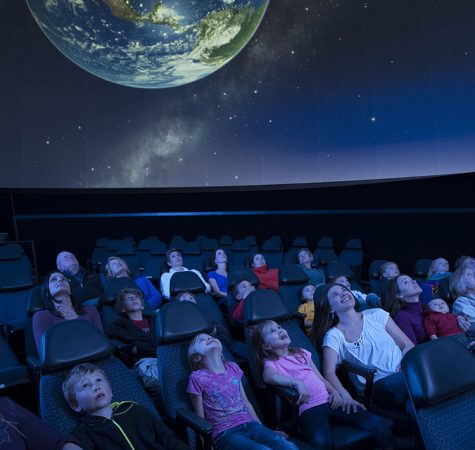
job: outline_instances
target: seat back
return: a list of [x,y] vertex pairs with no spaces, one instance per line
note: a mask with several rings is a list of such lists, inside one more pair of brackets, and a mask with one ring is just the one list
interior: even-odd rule
[[431,263],[432,263],[432,259],[424,258],[422,258],[417,260],[414,266],[414,278],[417,282],[421,283],[425,281],[427,277]]
[[19,290],[33,287],[34,281],[32,267],[28,257],[23,252],[22,248],[18,245],[6,245],[4,246],[0,246],[0,291],[15,290]]
[[211,259],[215,260],[214,259],[215,252],[218,248],[218,243],[216,239],[207,238],[202,240],[200,244],[202,256],[203,266],[205,272],[209,272],[212,268]]
[[246,267],[250,253],[250,247],[248,241],[245,239],[238,239],[233,242],[229,255],[229,262],[228,260],[229,267]]
[[196,269],[201,273],[203,270],[203,257],[202,257],[200,245],[194,242],[187,242],[183,248],[182,253],[183,258],[184,262],[184,266],[190,269]]
[[402,363],[402,369],[417,419],[418,424],[427,450],[433,450],[447,448],[456,448],[465,449],[474,448],[475,442],[475,430],[473,426],[473,419],[475,412],[475,357],[458,340],[449,337],[421,344],[410,350],[404,357]]
[[136,283],[132,278],[124,277],[117,278],[113,277],[104,277],[104,303],[113,303],[116,299],[120,291],[125,288],[139,289]]
[[295,264],[287,264],[282,266],[279,271],[279,292],[283,300],[290,311],[296,312],[301,303],[301,291],[309,279],[301,267]]
[[387,260],[381,260],[377,259],[379,260],[374,260],[370,263],[369,270],[369,285],[370,292],[377,293],[381,292],[380,291],[380,285],[379,272],[381,265],[387,262]]
[[[164,263],[165,257],[167,250],[167,245],[163,242],[156,242],[150,250],[149,255],[146,260],[144,268],[144,275],[150,278],[159,280],[164,268]],[[168,265],[166,269],[168,271]]]
[[105,371],[111,385],[114,401],[132,400],[147,408],[158,417],[158,413],[137,376],[120,361],[112,356],[114,348],[106,336],[88,321],[78,320],[60,322],[52,325],[43,334],[40,345],[40,364],[42,368],[42,374],[40,380],[40,410],[42,419],[52,428],[62,434],[68,434],[76,427],[81,417],[70,408],[63,396],[61,385],[70,369],[77,364],[87,362],[95,364]]
[[198,293],[205,292],[206,288],[203,282],[197,274],[191,271],[185,271],[183,272],[176,272],[171,276],[170,281],[170,296],[174,297],[180,293],[187,291],[193,293]]
[[361,239],[357,238],[350,238],[346,243],[342,251],[339,256],[339,260],[346,263],[347,265],[351,267],[355,274],[355,277],[358,281],[361,277],[361,269],[363,262],[363,251]]
[[314,265],[326,267],[331,261],[338,261],[338,257],[335,252],[334,247],[333,238],[326,236],[328,237],[322,237],[319,241],[315,250],[313,254],[314,260]]
[[0,395],[5,395],[9,388],[17,385],[29,383],[28,372],[25,366],[21,366],[15,354],[5,340],[0,335]]
[[283,263],[283,252],[281,238],[278,236],[274,236],[264,241],[261,247],[261,254],[264,256],[269,267],[276,268],[280,267]]
[[186,240],[180,235],[174,235],[171,239],[169,243],[169,249],[176,249],[181,251],[185,246],[186,244]]

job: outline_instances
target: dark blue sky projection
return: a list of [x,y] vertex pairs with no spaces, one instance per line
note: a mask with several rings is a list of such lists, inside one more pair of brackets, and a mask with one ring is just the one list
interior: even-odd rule
[[[62,55],[39,29],[23,0],[5,0],[0,7],[3,50],[0,101],[2,163],[0,167],[0,187],[143,187],[228,186],[307,183],[406,177],[475,171],[475,26],[475,2],[471,0],[446,1],[430,0],[357,0],[325,1],[271,0],[263,21],[248,45],[227,65],[206,78],[178,87],[163,89],[137,89],[114,84],[89,74]],[[75,0],[78,5],[89,1]]]

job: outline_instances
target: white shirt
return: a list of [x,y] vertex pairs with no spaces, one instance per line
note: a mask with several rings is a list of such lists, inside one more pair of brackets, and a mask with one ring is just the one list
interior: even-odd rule
[[[396,343],[386,330],[385,328],[389,318],[389,313],[379,308],[375,308],[362,311],[363,323],[362,333],[356,342],[348,342],[341,331],[334,327],[327,331],[324,337],[323,346],[331,348],[338,354],[338,365],[344,360],[356,363],[361,363],[367,365],[376,369],[374,380],[376,381],[399,371],[402,357],[402,352]],[[362,377],[358,376],[359,382],[363,384],[365,381]]]
[[[161,279],[160,283],[162,296],[170,300],[170,281],[172,276],[176,273],[181,272],[171,268],[170,268],[169,272],[166,272],[161,275]],[[204,284],[206,289],[205,291],[207,294],[211,290],[210,286],[204,279],[200,272],[195,269],[191,269],[190,271],[198,275]],[[182,271],[188,271],[190,270],[184,267],[183,266]]]

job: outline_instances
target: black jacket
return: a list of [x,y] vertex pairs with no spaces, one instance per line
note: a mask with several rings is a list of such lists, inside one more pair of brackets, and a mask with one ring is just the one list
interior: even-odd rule
[[137,349],[136,359],[148,357],[156,357],[156,348],[157,344],[156,335],[155,318],[145,315],[143,317],[148,319],[150,327],[150,332],[145,332],[137,327],[128,317],[121,317],[112,324],[106,332],[109,337],[119,340],[124,343],[134,345]]
[[160,419],[145,408],[133,402],[127,401],[113,404],[113,414],[111,420],[99,416],[83,415],[82,421],[72,434],[80,441],[83,450],[152,450],[156,449],[183,450],[190,448],[178,438]]

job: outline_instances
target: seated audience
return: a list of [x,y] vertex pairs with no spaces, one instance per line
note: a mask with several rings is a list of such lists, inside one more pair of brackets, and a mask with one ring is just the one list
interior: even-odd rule
[[82,415],[81,422],[72,433],[85,449],[98,449],[117,450],[126,448],[135,449],[171,449],[175,450],[188,448],[162,421],[147,409],[133,401],[126,401],[111,403],[112,391],[108,378],[102,369],[92,364],[84,363],[76,366],[71,370],[63,383],[62,388],[65,399],[71,408]]
[[388,262],[383,263],[380,267],[379,272],[379,276],[380,280],[384,281],[385,280],[391,280],[398,276],[399,276],[400,272],[398,266],[395,262],[388,261]]
[[471,338],[475,338],[475,268],[468,264],[463,269],[463,265],[452,274],[449,285],[452,296],[456,299],[452,307],[452,311],[457,317],[460,328]]
[[69,282],[61,272],[53,271],[44,279],[44,305],[45,309],[34,313],[32,320],[33,334],[38,350],[41,336],[46,329],[52,324],[61,321],[79,319],[91,321],[102,333],[103,329],[99,314],[95,307],[90,305],[84,305],[79,304],[71,293]]
[[249,265],[252,270],[258,278],[260,283],[258,287],[261,289],[272,289],[278,292],[279,288],[279,272],[277,268],[270,269],[266,263],[265,257],[262,254],[258,253],[253,255],[249,259]]
[[[212,319],[211,323],[214,328],[211,334],[220,340],[227,349],[234,357],[244,360],[248,360],[247,346],[243,343],[238,341],[234,341],[228,330],[225,327],[213,320]],[[186,291],[179,293],[176,297],[176,301],[188,301],[197,304],[196,297],[191,293]]]
[[196,413],[213,424],[212,438],[214,450],[272,449],[277,450],[298,450],[294,444],[286,440],[284,436],[263,426],[247,397],[242,382],[243,372],[236,363],[224,361],[221,342],[217,339],[207,334],[199,334],[191,341],[188,351],[188,361],[193,370],[190,376],[187,391],[190,395],[191,404]]
[[[320,302],[316,306],[315,318],[312,330],[313,343],[319,351],[323,351],[323,358],[324,376],[338,392],[345,402],[352,402],[351,396],[341,383],[336,374],[337,366],[345,360],[356,363],[361,363],[376,368],[372,393],[372,400],[384,408],[399,410],[404,410],[408,394],[401,368],[401,361],[404,354],[411,349],[414,345],[395,323],[387,312],[377,307],[360,312],[355,311],[356,300],[352,293],[344,286],[335,284],[327,287],[322,294]],[[364,383],[364,379],[358,377],[359,383]]]
[[351,290],[350,286],[350,282],[346,276],[339,276],[333,279],[332,284],[339,284],[344,286],[352,292],[357,301],[357,310],[362,311],[371,308],[380,308],[381,306],[380,298],[377,294],[373,293],[366,294],[360,291],[356,290]]
[[316,288],[313,284],[308,284],[302,288],[301,293],[301,299],[303,303],[298,307],[297,311],[305,316],[304,319],[304,325],[306,329],[307,334],[310,334],[312,323],[313,325],[314,313],[314,295]]
[[351,425],[366,430],[374,436],[382,448],[394,448],[397,444],[391,432],[392,423],[367,411],[365,406],[349,397],[343,398],[334,386],[321,375],[314,363],[310,352],[304,349],[290,347],[291,341],[286,330],[272,320],[266,320],[258,325],[252,334],[253,346],[265,382],[269,384],[294,388],[298,391],[299,395],[298,403],[299,411],[298,423],[303,432],[305,440],[315,448],[320,449],[332,449],[333,437],[330,422],[345,425]]
[[475,268],[475,258],[465,255],[461,255],[456,261],[454,265],[454,269],[465,268],[466,266],[470,266]]
[[309,278],[309,283],[315,286],[325,283],[325,276],[324,271],[316,267],[312,267],[313,259],[313,255],[308,248],[300,248],[297,253],[297,258],[300,266]]
[[211,291],[218,301],[219,305],[223,303],[227,296],[227,290],[228,284],[227,280],[228,274],[228,270],[227,255],[224,250],[220,249],[216,249],[214,257],[211,258],[211,263],[213,270],[207,274],[209,284],[211,288]]
[[462,332],[458,325],[457,318],[454,314],[449,312],[449,308],[447,304],[444,300],[436,298],[429,301],[425,315],[424,323],[426,331],[430,339],[434,340],[440,337],[451,336],[459,334]]
[[238,320],[243,320],[244,305],[244,301],[246,297],[250,294],[256,290],[253,284],[247,280],[241,280],[235,285],[234,290],[234,295],[238,303],[234,305],[231,315],[233,319]]
[[[166,257],[166,261],[169,267],[170,267],[169,272],[162,273],[160,284],[162,293],[165,298],[170,299],[170,281],[172,276],[177,272],[187,271],[190,270],[183,266],[183,260],[182,255],[180,251],[176,249],[171,249],[167,251]],[[205,292],[209,293],[211,289],[209,284],[205,281],[202,275],[199,271],[195,269],[191,269],[191,271],[198,275],[200,279],[201,279],[205,286]]]
[[[107,277],[122,278],[129,278],[133,279],[136,285],[140,288],[143,293],[145,301],[154,309],[158,309],[161,304],[162,298],[159,292],[150,281],[150,280],[143,276],[136,277],[134,278],[131,273],[126,262],[120,258],[114,256],[108,258],[105,268],[106,274]],[[107,290],[107,279],[103,279],[104,286]]]
[[75,255],[67,251],[62,251],[57,255],[56,262],[57,269],[66,277],[70,285],[72,293],[78,302],[81,303],[87,302],[91,304],[98,304],[100,299],[102,296],[102,288],[99,276],[94,273],[89,273],[82,267],[80,265]]
[[388,312],[398,326],[409,338],[415,344],[426,342],[428,338],[424,325],[424,314],[422,305],[419,299],[422,292],[422,289],[417,282],[407,275],[400,275],[391,280],[381,300],[382,308]]
[[62,436],[50,428],[37,416],[6,397],[0,397],[0,448],[7,450],[43,450],[47,449],[54,450],[80,450],[83,448],[78,446],[79,442],[72,436]]
[[[435,299],[439,298],[439,287],[443,282],[448,283],[451,273],[449,270],[449,265],[448,261],[444,258],[438,258],[433,260],[431,264],[429,269],[427,278],[421,287],[423,288],[422,301],[424,304],[428,304],[431,299]],[[430,289],[424,289],[427,285]]]

